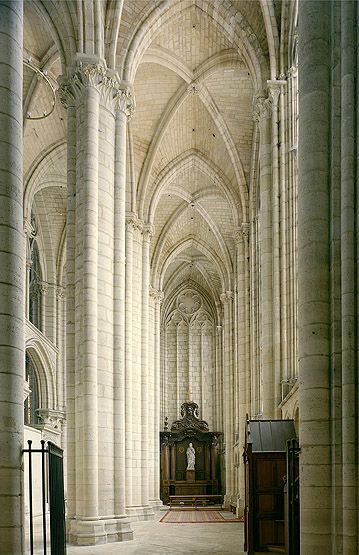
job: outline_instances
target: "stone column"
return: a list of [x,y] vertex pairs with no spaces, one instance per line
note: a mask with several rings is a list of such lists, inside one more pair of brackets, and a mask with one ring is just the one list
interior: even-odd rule
[[126,504],[126,508],[132,505],[132,484],[133,480],[132,469],[132,446],[133,442],[132,433],[132,421],[133,417],[132,400],[132,391],[133,387],[132,382],[132,291],[133,269],[133,235],[136,223],[135,217],[131,216],[126,219],[126,255],[125,278],[126,285],[125,290],[125,382],[125,450]]
[[154,404],[155,392],[155,363],[154,359],[155,339],[155,306],[154,289],[150,284],[149,289],[149,305],[148,328],[148,363],[149,385],[148,403],[149,433],[148,448],[149,452],[148,456],[149,466],[149,502],[150,506],[153,506],[153,502],[156,496],[155,493],[155,475],[154,458],[155,454],[154,450],[155,432],[155,408]]
[[160,419],[160,388],[161,382],[160,378],[161,372],[161,304],[163,301],[164,295],[162,291],[158,291],[156,298],[155,315],[155,347],[154,351],[155,371],[155,395],[154,399],[155,407],[155,428],[154,426],[155,434],[155,441],[154,445],[155,457],[155,494],[157,499],[160,499],[160,438],[159,434],[161,426]]
[[67,202],[66,225],[66,352],[66,431],[67,441],[66,450],[67,472],[67,518],[70,522],[76,515],[76,422],[75,418],[76,404],[76,346],[75,323],[75,276],[76,244],[76,156],[77,152],[76,131],[76,106],[75,97],[68,88],[64,89],[60,88],[61,100],[67,110]]
[[66,401],[65,392],[66,382],[65,378],[64,351],[65,314],[65,289],[61,286],[56,286],[56,300],[57,298],[56,307],[56,344],[58,351],[56,365],[56,400],[57,398],[56,408],[62,411],[65,409]]
[[154,507],[161,505],[160,496],[160,417],[160,405],[161,401],[160,396],[160,378],[161,366],[160,362],[161,346],[161,330],[160,309],[163,298],[163,292],[151,288],[150,293],[154,301],[154,350],[153,354],[154,358],[153,362],[154,376],[153,386],[154,388],[153,401],[154,405],[153,410],[153,422],[152,426],[153,432],[153,475],[154,485],[153,483],[154,496],[151,500],[151,505]]
[[142,249],[142,308],[141,351],[141,412],[142,434],[142,447],[141,454],[142,458],[141,487],[141,502],[143,506],[147,506],[149,499],[149,443],[150,433],[153,437],[152,422],[149,424],[149,408],[148,404],[149,396],[149,387],[151,387],[153,380],[149,373],[152,366],[149,362],[148,352],[149,350],[149,302],[150,258],[150,242],[155,230],[151,224],[144,224],[142,232],[143,236]]
[[0,499],[2,516],[1,521],[1,551],[6,555],[23,552],[23,473],[22,468],[23,422],[24,360],[24,270],[23,227],[22,122],[22,64],[23,42],[23,2],[0,0],[0,97],[1,101],[0,120],[0,263],[0,324],[1,334],[0,357],[0,453]]
[[[142,471],[144,470],[148,479],[147,458],[148,451],[147,440],[148,422],[144,423],[144,419],[148,408],[148,392],[142,388],[142,337],[143,333],[142,326],[142,309],[143,303],[142,299],[143,287],[142,272],[143,250],[143,223],[135,213],[130,213],[127,219],[126,252],[126,513],[133,519],[145,520],[153,517],[153,510],[148,504],[148,485],[145,489],[146,503],[142,493]],[[148,342],[145,352],[148,353]],[[146,281],[150,281],[147,276]]]
[[222,337],[222,326],[218,325],[216,327],[216,390],[215,394],[216,414],[216,430],[222,431],[224,429],[223,426],[223,374]]
[[[358,313],[357,309],[358,295],[357,259],[358,209],[357,189],[358,185],[358,168],[357,164],[358,148],[358,124],[357,120],[358,106],[358,30],[359,14],[357,1],[344,1],[340,3],[341,11],[341,126],[340,134],[341,176],[341,251],[340,255],[341,271],[342,381],[342,455],[343,467],[342,471],[343,487],[342,513],[343,531],[343,555],[359,552],[358,486],[358,433],[359,429],[358,414]],[[336,16],[332,7],[332,18]]]
[[229,291],[221,294],[221,300],[223,304],[223,401],[225,400],[223,409],[224,415],[225,460],[226,474],[225,478],[226,482],[225,504],[228,508],[234,492],[234,470],[233,449],[234,439],[233,416],[234,411],[233,402],[233,333],[232,329],[233,323],[233,292]]
[[263,413],[261,405],[262,401],[261,391],[262,389],[261,382],[262,374],[260,350],[260,324],[259,320],[260,316],[259,301],[259,266],[258,225],[258,217],[254,216],[251,222],[250,237],[250,356],[250,370],[248,400],[249,405],[248,410],[250,418]]
[[244,435],[246,419],[246,415],[248,411],[248,400],[247,400],[249,376],[249,369],[247,365],[247,355],[248,345],[247,340],[248,328],[247,324],[248,310],[248,294],[247,290],[248,268],[248,249],[249,227],[249,223],[242,223],[235,236],[237,244],[237,266],[236,270],[238,282],[238,328],[237,332],[238,336],[238,390],[239,394],[238,401],[238,419],[237,423],[238,437],[239,460],[238,473],[238,491],[240,498],[238,509],[242,516],[244,505],[244,471],[242,459],[242,451],[244,443]]
[[301,121],[299,137],[298,220],[298,355],[300,414],[300,500],[301,522],[301,555],[327,555],[333,552],[331,512],[331,489],[330,420],[330,284],[329,261],[330,256],[329,241],[330,219],[329,159],[330,115],[330,35],[330,2],[318,2],[314,0],[298,2],[299,12],[299,110]]
[[114,205],[114,273],[113,277],[114,297],[114,418],[114,509],[115,515],[121,522],[122,539],[131,539],[131,534],[127,525],[127,520],[125,516],[126,496],[126,424],[128,417],[126,413],[125,337],[125,303],[126,281],[125,265],[126,215],[126,154],[127,132],[127,121],[133,111],[133,98],[128,88],[121,89],[116,96],[115,149],[115,156]]
[[273,251],[272,228],[273,224],[272,203],[272,152],[271,99],[259,97],[255,106],[255,118],[258,124],[260,137],[259,152],[259,193],[260,197],[259,218],[260,271],[260,333],[261,355],[260,360],[263,384],[263,397],[262,402],[264,418],[274,418],[276,414],[276,391],[273,352]]
[[68,297],[67,310],[68,316],[67,369],[69,424],[68,428],[69,516],[69,540],[77,544],[97,544],[133,537],[129,527],[122,528],[122,524],[114,514],[118,507],[114,483],[115,468],[114,425],[114,327],[113,316],[114,312],[113,267],[115,241],[114,235],[115,193],[114,179],[115,171],[115,120],[116,104],[123,91],[117,80],[108,75],[104,62],[94,57],[78,56],[67,77],[60,80],[59,96],[68,108],[69,125],[68,168],[68,246],[67,275]]
[[281,350],[282,340],[281,342],[282,330],[286,323],[281,321],[281,308],[283,300],[281,293],[281,262],[282,250],[280,242],[280,232],[283,225],[281,221],[280,204],[279,158],[279,99],[281,92],[281,87],[287,82],[279,80],[272,80],[267,82],[268,88],[268,92],[271,103],[271,133],[272,155],[272,254],[273,286],[273,305],[272,309],[273,317],[273,366],[274,388],[274,412],[273,416],[278,418],[280,414],[278,407],[281,400],[280,382],[282,377],[281,372],[282,363]]
[[290,185],[285,184],[288,197],[288,274],[288,339],[288,377],[293,378],[298,375],[297,368],[297,287],[296,283],[297,271],[297,207],[296,203],[297,195],[297,151],[298,135],[297,137],[298,119],[298,90],[297,81],[298,83],[297,67],[293,66],[288,70],[288,98],[287,107],[290,123],[288,131],[289,150],[290,148],[288,163],[288,181]]
[[85,72],[85,84],[82,101],[83,123],[78,122],[78,141],[82,143],[82,169],[78,168],[77,177],[80,187],[77,191],[77,195],[82,206],[82,240],[79,247],[83,256],[81,277],[77,274],[76,279],[82,279],[82,311],[76,313],[82,332],[81,344],[82,362],[77,379],[81,379],[81,405],[83,418],[80,443],[82,447],[82,483],[78,483],[78,516],[97,519],[99,515],[98,498],[98,382],[97,372],[98,344],[98,286],[97,282],[98,262],[98,160],[99,92],[91,79],[93,69],[89,68],[89,81]]

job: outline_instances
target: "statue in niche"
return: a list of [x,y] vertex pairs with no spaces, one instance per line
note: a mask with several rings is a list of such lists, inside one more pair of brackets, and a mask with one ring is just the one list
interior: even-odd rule
[[191,442],[190,442],[186,452],[187,458],[187,470],[195,470],[195,450]]

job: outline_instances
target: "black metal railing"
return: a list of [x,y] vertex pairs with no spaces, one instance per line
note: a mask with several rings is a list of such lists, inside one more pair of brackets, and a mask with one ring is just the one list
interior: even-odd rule
[[23,449],[23,453],[28,453],[28,482],[29,504],[29,554],[34,555],[34,496],[39,492],[34,492],[33,485],[33,475],[34,465],[39,463],[38,455],[41,454],[41,491],[42,523],[42,547],[43,555],[48,555],[46,514],[47,490],[49,495],[50,519],[50,535],[51,555],[66,555],[65,528],[65,514],[64,491],[63,466],[63,450],[51,442],[48,442],[48,449],[45,448],[45,441],[41,439],[41,449],[32,449],[32,440],[28,440],[28,449]]
[[288,528],[287,532],[288,536],[288,555],[299,555],[300,551],[300,526],[299,503],[299,455],[300,449],[296,439],[287,440],[287,500],[287,516]]

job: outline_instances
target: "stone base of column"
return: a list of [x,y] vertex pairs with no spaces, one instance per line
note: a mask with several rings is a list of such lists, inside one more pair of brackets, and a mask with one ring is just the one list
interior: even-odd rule
[[224,500],[223,504],[224,508],[229,510],[231,505],[234,506],[236,506],[236,502],[234,497],[233,494],[225,494],[224,496]]
[[149,502],[150,507],[152,507],[154,511],[160,511],[163,506],[163,502],[158,498],[154,499],[150,499]]
[[137,520],[140,521],[153,520],[154,518],[154,511],[152,507],[148,505],[144,505],[146,506],[130,506],[126,507],[126,515],[133,521]]
[[72,519],[67,522],[68,536],[67,540],[70,544],[82,546],[91,545],[96,545],[124,541],[133,540],[133,531],[131,527],[130,520],[127,516],[114,518],[90,520]]
[[236,514],[237,517],[240,518],[244,516],[244,512],[245,502],[244,498],[238,497],[237,501]]

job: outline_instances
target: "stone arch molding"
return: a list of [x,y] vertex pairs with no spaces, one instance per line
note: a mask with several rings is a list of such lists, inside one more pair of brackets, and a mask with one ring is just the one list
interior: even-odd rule
[[40,408],[53,409],[55,408],[56,400],[56,390],[54,378],[54,369],[49,355],[46,349],[38,339],[34,338],[31,338],[26,341],[25,350],[31,358],[37,375],[39,388],[39,404]]
[[193,4],[211,19],[212,23],[222,32],[238,51],[245,61],[253,76],[257,88],[260,89],[263,85],[269,70],[267,61],[257,38],[247,20],[230,3],[226,6],[219,5],[214,7],[211,0],[196,0],[192,3],[185,1],[164,0],[149,13],[147,12],[144,18],[139,24],[130,39],[130,43],[127,47],[127,55],[123,62],[122,74],[125,81],[133,82],[138,67],[146,51],[155,37],[165,25]]
[[184,324],[190,327],[199,326],[197,327],[202,327],[206,330],[213,329],[213,318],[206,309],[204,301],[201,294],[193,288],[187,288],[178,293],[174,301],[175,308],[170,312],[167,318],[166,327],[172,324],[178,326]]
[[[66,174],[66,151],[67,147],[65,141],[60,141],[59,143],[51,145],[48,150],[43,153],[39,159],[35,160],[32,167],[28,173],[25,183],[24,198],[23,202],[24,210],[24,218],[29,218],[35,194],[41,190],[49,186],[60,186],[67,187]],[[56,172],[51,171],[53,164],[57,164],[59,161],[63,161],[64,165],[64,173],[60,174]]]
[[[191,149],[178,156],[173,160],[161,171],[153,185],[152,192],[150,199],[143,197],[140,208],[148,222],[154,223],[154,216],[161,196],[170,185],[175,177],[191,168],[195,168],[202,172],[212,182],[216,184],[212,191],[219,193],[227,201],[232,213],[233,220],[235,226],[239,226],[240,218],[241,214],[238,208],[238,200],[231,188],[229,181],[221,169],[214,164],[211,160],[204,156],[201,152],[194,149]],[[193,197],[186,198],[183,193],[182,198],[190,203]],[[145,212],[146,203],[148,206],[148,213]]]

